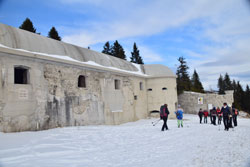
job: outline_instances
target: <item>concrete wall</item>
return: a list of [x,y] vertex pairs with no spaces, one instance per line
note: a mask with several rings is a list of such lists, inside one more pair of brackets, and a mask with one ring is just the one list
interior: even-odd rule
[[[176,78],[172,77],[169,78],[155,78],[147,79],[147,88],[148,106],[148,110],[149,114],[150,112],[155,110],[158,111],[160,110],[160,106],[166,103],[168,106],[170,113],[170,117],[175,117],[174,114],[174,113],[176,109],[177,101],[176,82]],[[148,89],[152,89],[152,91],[150,90]],[[162,90],[165,89],[166,87],[166,90]]]
[[[131,121],[135,121],[140,119],[148,117],[146,79],[133,76],[123,76],[109,72],[97,71],[75,66],[42,60],[27,58],[15,55],[4,53],[0,53],[0,131],[7,132],[13,132],[29,130],[40,130],[58,127],[97,124],[118,124]],[[27,67],[29,72],[30,84],[14,84],[14,67],[20,65]],[[86,78],[86,88],[78,88],[78,76],[83,74]],[[120,80],[120,89],[114,89],[114,79]],[[142,82],[144,89],[140,91],[140,82]]]
[[[200,108],[209,110],[208,105],[209,104],[210,104],[214,107],[222,107],[224,102],[225,102],[232,105],[233,101],[233,91],[226,91],[226,93],[225,95],[221,95],[214,93],[209,93],[205,94],[193,92],[185,92],[182,94],[178,96],[178,102],[184,110],[184,113],[197,114]],[[203,100],[203,104],[198,104],[198,98],[202,98]]]

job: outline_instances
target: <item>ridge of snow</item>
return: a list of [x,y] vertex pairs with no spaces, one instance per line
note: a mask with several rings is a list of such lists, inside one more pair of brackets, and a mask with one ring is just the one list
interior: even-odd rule
[[35,54],[53,58],[65,60],[73,62],[75,62],[88,65],[101,67],[103,68],[110,69],[122,72],[144,76],[150,76],[146,74],[144,74],[141,70],[140,65],[133,63],[132,64],[139,70],[137,71],[130,71],[121,69],[114,67],[104,66],[97,63],[93,61],[91,61],[83,62],[72,58],[68,56],[61,55],[47,54],[48,53],[35,52],[22,49],[19,49],[8,47],[4,45],[0,44],[0,47],[6,48],[19,51]]

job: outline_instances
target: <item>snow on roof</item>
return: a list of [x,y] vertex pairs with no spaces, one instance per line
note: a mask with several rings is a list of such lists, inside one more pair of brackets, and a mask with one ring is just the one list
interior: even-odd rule
[[[30,52],[30,53],[58,59],[65,60],[71,62],[75,62],[96,67],[101,67],[107,69],[114,70],[122,72],[144,76],[159,76],[160,73],[162,77],[167,76],[174,76],[170,69],[168,67],[161,65],[138,65],[115,57],[84,48],[73,45],[63,42],[52,39],[33,33],[6,25],[0,23],[0,42],[1,46],[9,49],[13,49],[17,51],[26,52]],[[145,73],[143,72],[141,68],[145,68]]]

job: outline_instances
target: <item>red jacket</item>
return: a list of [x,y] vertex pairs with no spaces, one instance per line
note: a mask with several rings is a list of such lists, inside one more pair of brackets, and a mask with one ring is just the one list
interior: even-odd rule
[[208,117],[208,112],[209,111],[205,110],[202,112],[204,113],[204,117]]
[[217,111],[217,115],[220,116],[222,116],[222,113],[220,109],[215,110]]

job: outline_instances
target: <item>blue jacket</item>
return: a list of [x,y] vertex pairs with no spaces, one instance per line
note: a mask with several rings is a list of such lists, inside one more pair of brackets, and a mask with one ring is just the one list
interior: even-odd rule
[[183,113],[182,109],[178,109],[176,113],[175,111],[176,115],[176,116],[178,120],[182,120],[183,118]]

